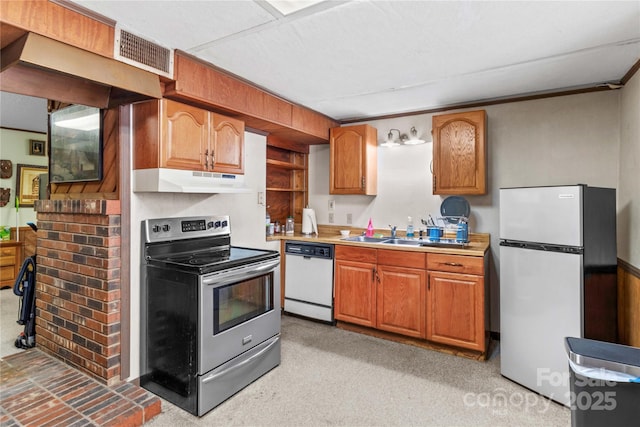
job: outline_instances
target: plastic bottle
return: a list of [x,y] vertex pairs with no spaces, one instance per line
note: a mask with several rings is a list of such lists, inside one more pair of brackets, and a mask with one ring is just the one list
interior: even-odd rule
[[368,223],[367,230],[365,235],[368,237],[373,237],[374,231],[374,230],[371,218],[370,218]]
[[289,216],[286,221],[286,235],[293,235],[294,233],[294,220],[293,216]]
[[409,216],[407,221],[406,236],[408,238],[413,238],[414,236],[414,228],[413,221],[411,216]]
[[266,215],[266,222],[265,220],[266,228],[266,236],[270,236],[270,231],[271,219],[269,214],[267,210]]

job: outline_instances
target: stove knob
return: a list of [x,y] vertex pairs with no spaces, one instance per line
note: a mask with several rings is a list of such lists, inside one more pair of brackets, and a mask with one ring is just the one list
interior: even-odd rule
[[222,227],[227,227],[228,225],[228,221],[224,220],[223,222],[222,220]]
[[213,221],[209,222],[207,224],[207,229],[214,228],[215,226]]
[[156,233],[160,231],[160,227],[159,225],[155,225],[152,227],[152,231]]
[[220,228],[221,224],[221,221],[216,221],[215,224],[215,228]]
[[170,225],[168,224],[166,224],[162,226],[162,230],[166,232],[168,232],[170,229]]

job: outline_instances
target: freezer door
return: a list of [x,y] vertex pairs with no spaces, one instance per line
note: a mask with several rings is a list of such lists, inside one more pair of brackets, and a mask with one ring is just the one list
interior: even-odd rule
[[500,320],[501,374],[508,378],[567,406],[569,399],[568,363],[564,347],[564,338],[568,336],[582,337],[582,255],[551,252],[500,246]]
[[510,240],[582,247],[583,245],[582,232],[583,186],[558,186],[500,189],[500,238]]

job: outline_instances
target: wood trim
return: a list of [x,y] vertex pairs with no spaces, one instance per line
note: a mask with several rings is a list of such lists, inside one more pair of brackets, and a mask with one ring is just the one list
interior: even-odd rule
[[621,80],[620,82],[622,85],[626,85],[626,84],[640,69],[640,60],[638,60],[629,70]]
[[402,118],[411,116],[429,114],[454,110],[475,108],[508,103],[529,101],[534,100],[556,97],[603,91],[616,90],[620,88],[610,88],[606,86],[591,87],[567,90],[510,97],[491,100],[487,100],[473,101],[468,103],[454,104],[446,106],[437,107],[430,109],[408,112],[397,113],[385,115],[368,117],[357,117],[339,120],[341,125],[356,123],[366,121]]
[[124,381],[130,376],[131,350],[131,309],[131,267],[130,263],[131,243],[131,200],[132,194],[130,190],[131,186],[131,159],[130,150],[131,144],[130,131],[130,116],[131,106],[121,106],[119,110],[119,134],[120,183],[119,187],[121,228],[120,247],[120,325],[121,367],[120,378]]
[[618,320],[619,342],[626,345],[640,347],[640,328],[637,327],[640,325],[640,269],[618,258],[618,267],[617,271],[618,275]]

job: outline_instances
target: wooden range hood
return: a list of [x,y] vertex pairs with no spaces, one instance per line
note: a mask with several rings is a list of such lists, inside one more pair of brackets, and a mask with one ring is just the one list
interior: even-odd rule
[[82,104],[102,108],[108,108],[145,99],[162,98],[162,92],[158,75],[106,57],[33,33],[26,33],[1,50],[0,90],[4,91],[75,104]]

